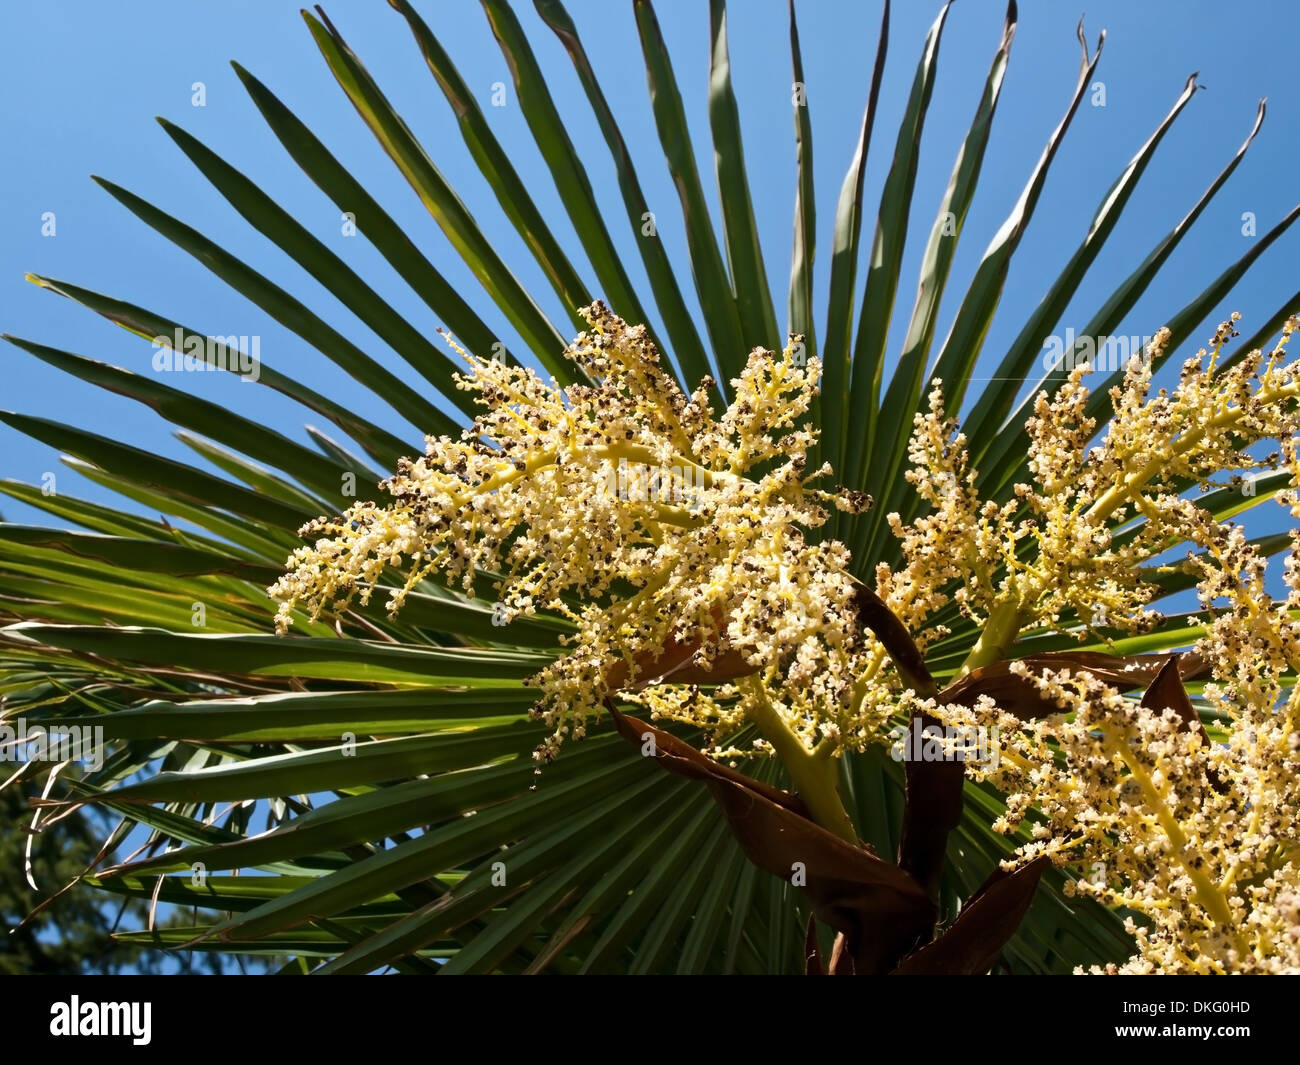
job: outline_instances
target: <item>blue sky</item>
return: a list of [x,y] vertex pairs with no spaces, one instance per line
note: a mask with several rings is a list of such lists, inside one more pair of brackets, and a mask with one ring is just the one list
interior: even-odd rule
[[[48,0],[38,4],[5,4],[0,14],[4,157],[0,181],[0,330],[148,373],[151,346],[22,279],[30,270],[136,302],[209,333],[259,335],[265,361],[390,426],[418,447],[419,434],[315,352],[127,212],[88,178],[106,176],[195,227],[299,297],[352,340],[400,373],[402,362],[287,257],[243,222],[154,123],[154,114],[177,122],[247,174],[430,336],[439,322],[361,238],[341,235],[338,210],[293,164],[263,122],[227,62],[236,58],[284,100],[373,193],[508,344],[512,333],[335,85],[293,3],[270,0],[89,2]],[[1095,308],[1187,210],[1248,134],[1260,96],[1270,96],[1269,118],[1249,155],[1131,316],[1124,333],[1149,334],[1250,246],[1240,219],[1253,211],[1261,234],[1300,198],[1293,166],[1300,88],[1274,56],[1292,38],[1294,14],[1286,0],[1226,5],[1209,0],[1094,0],[1086,5],[1088,37],[1109,31],[1098,77],[1105,85],[1106,107],[1083,104],[1058,156],[1038,211],[1013,265],[1000,311],[985,346],[986,362],[996,361],[1078,243],[1107,188],[1169,109],[1193,70],[1204,86],[1178,121],[1060,327],[1081,330]],[[949,295],[959,292],[1013,203],[1072,92],[1080,56],[1074,30],[1084,5],[1026,0],[978,196],[959,248]],[[380,0],[336,0],[325,9],[548,315],[562,324],[562,308],[477,170],[402,18]],[[732,3],[730,43],[755,208],[779,316],[783,325],[795,185],[785,0]],[[818,307],[824,306],[834,204],[854,145],[876,46],[878,3],[804,0],[798,6],[817,161]],[[685,293],[694,302],[675,195],[654,130],[630,2],[573,0],[568,5],[630,143]],[[915,234],[927,233],[999,39],[1005,5],[995,0],[959,0],[944,38],[914,201]],[[492,83],[511,78],[478,4],[416,4],[460,67],[564,247],[591,278],[512,93],[505,108],[488,107]],[[75,381],[6,344],[0,406],[70,422],[188,462],[194,458],[152,411]],[[635,283],[646,288],[607,152],[567,56],[527,2],[515,5],[551,84]],[[868,168],[864,244],[921,43],[940,5],[930,0],[896,2],[887,71]],[[707,114],[708,6],[703,0],[667,0],[657,7],[684,97],[707,192],[717,212]],[[1247,333],[1294,292],[1299,229],[1272,248],[1198,335],[1204,338],[1230,309],[1243,311]],[[222,375],[192,376],[205,395],[304,440],[300,425],[318,418],[263,388]],[[45,471],[59,471],[59,490],[107,502],[109,494],[60,467],[55,451],[0,425],[0,475],[38,483]],[[922,240],[915,235],[905,259],[897,314],[909,313]],[[45,520],[23,507],[3,501],[9,520]],[[56,236],[42,236],[43,213],[55,212]],[[942,339],[956,306],[949,298],[937,332]],[[192,106],[193,83],[204,82],[206,106]],[[895,358],[903,331],[896,325],[889,349]]]

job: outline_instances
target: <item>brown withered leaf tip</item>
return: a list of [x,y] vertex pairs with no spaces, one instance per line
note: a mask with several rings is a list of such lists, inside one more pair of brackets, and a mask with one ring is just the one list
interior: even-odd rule
[[1050,863],[1048,858],[1040,857],[1010,872],[997,869],[964,905],[956,918],[934,941],[905,958],[893,972],[897,975],[977,975],[987,973],[1024,918],[1042,875]]
[[605,677],[609,690],[631,689],[638,690],[654,683],[719,684],[752,674],[758,669],[747,663],[740,652],[724,648],[715,658],[711,669],[704,669],[692,661],[695,654],[703,645],[703,640],[681,641],[671,635],[658,655],[641,655],[636,658],[636,676],[629,685],[630,668],[627,662],[620,660],[610,667]]
[[1178,655],[1170,655],[1164,665],[1145,691],[1141,701],[1141,706],[1159,713],[1172,708],[1179,716],[1187,728],[1192,731],[1199,731],[1208,746],[1209,740],[1204,727],[1184,687],[1178,666]]
[[[933,680],[920,650],[906,626],[892,611],[876,592],[867,586],[859,584],[857,588],[855,605],[860,623],[871,631],[885,648],[893,662],[908,675],[908,683],[916,682],[926,689],[933,689]],[[919,694],[929,694],[928,690]]]
[[[1140,705],[1159,714],[1170,707],[1177,713],[1188,730],[1199,734],[1206,747],[1210,746],[1211,740],[1183,684],[1183,678],[1186,674],[1180,672],[1179,655],[1169,655],[1166,663],[1144,693]],[[1222,793],[1227,786],[1215,769],[1209,767],[1206,778],[1215,790]]]
[[[1002,709],[1025,720],[1060,712],[1061,708],[1053,701],[1044,697],[1030,679],[1012,674],[1009,662],[1000,661],[974,670],[947,687],[937,696],[940,702],[973,707],[981,695],[987,695]],[[1172,660],[1166,655],[1142,655],[1118,656],[1095,652],[1065,652],[1040,653],[1020,659],[1031,672],[1068,669],[1074,672],[1084,671],[1122,692],[1152,685]],[[1179,656],[1174,676],[1189,679],[1204,675],[1209,668],[1198,655],[1186,654]]]
[[653,736],[656,762],[674,774],[706,782],[746,856],[758,867],[787,880],[798,862],[806,871],[805,891],[813,906],[804,941],[806,972],[821,975],[827,971],[817,939],[815,921],[821,921],[838,932],[829,965],[831,974],[876,973],[981,973],[990,969],[1024,917],[1048,860],[1039,858],[1007,874],[997,869],[967,902],[953,923],[931,942],[937,908],[914,877],[863,847],[853,847],[809,820],[803,805],[795,796],[716,763],[679,738],[622,712],[607,702],[618,732],[640,748]]
[[731,831],[749,860],[764,870],[788,881],[801,866],[806,880],[802,887],[812,902],[814,917],[844,935],[856,972],[886,972],[916,945],[927,938],[937,915],[933,902],[910,874],[861,846],[852,846],[810,820],[802,803],[794,796],[717,763],[669,733],[623,713],[608,705],[619,733],[639,747],[653,736],[656,762],[671,773],[705,782],[726,818]]
[[[965,768],[961,761],[930,761],[911,759],[905,763],[905,802],[897,864],[915,878],[931,899],[937,900],[949,833],[959,824],[963,807]],[[928,715],[918,715],[921,728],[939,723]]]

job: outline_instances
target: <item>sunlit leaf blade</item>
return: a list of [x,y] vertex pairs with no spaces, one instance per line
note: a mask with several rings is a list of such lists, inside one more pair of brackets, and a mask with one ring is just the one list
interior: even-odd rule
[[[1042,192],[1051,164],[1092,80],[1105,40],[1104,32],[1100,35],[1096,51],[1090,55],[1080,22],[1078,33],[1083,55],[1076,84],[1065,114],[1053,131],[1017,202],[986,250],[963,298],[938,356],[933,376],[944,382],[946,409],[953,414],[959,410],[974,367],[1003,292],[1012,257],[1028,225]],[[867,539],[866,557],[877,557],[888,532],[884,517],[893,510],[892,498],[869,514],[871,529]],[[896,483],[889,486],[891,497],[903,494],[904,484]]]
[[85,528],[108,535],[125,536],[147,540],[157,536],[162,530],[159,524],[63,493],[51,494],[38,487],[11,480],[0,480],[0,492],[29,506]]
[[512,8],[499,0],[485,0],[483,5],[494,34],[511,71],[521,110],[552,176],[566,211],[600,283],[602,296],[624,320],[645,323],[654,342],[664,350],[623,265],[598,206],[587,171],[553,99],[545,77]]
[[890,9],[890,0],[884,0],[872,76],[856,148],[840,190],[833,224],[826,328],[823,349],[823,398],[813,408],[820,418],[821,434],[819,452],[824,457],[839,454],[845,431],[843,397],[850,384],[851,351],[853,332],[853,311],[857,273],[865,168],[873,131],[888,45]]
[[[868,438],[874,431],[874,417],[848,431],[850,410],[875,411],[907,234],[924,127],[937,73],[940,47],[950,5],[946,3],[928,32],[917,67],[880,198],[850,366],[845,368],[843,380],[848,386],[833,398],[823,398],[824,412],[836,401],[841,408],[837,419],[828,417],[829,424],[839,423],[845,430],[837,450],[831,456],[835,466],[846,478],[869,449]],[[932,232],[931,242],[944,237],[942,224],[937,238]]]
[[360,418],[346,407],[327,398],[286,375],[276,371],[250,353],[242,353],[223,343],[208,344],[206,336],[138,306],[61,281],[29,274],[28,280],[85,306],[132,333],[150,341],[160,337],[167,338],[174,344],[179,334],[182,350],[193,349],[203,353],[195,357],[228,372],[230,366],[248,366],[248,377],[255,377],[258,383],[289,396],[334,423],[350,435],[386,468],[394,466],[399,458],[410,453],[411,446],[393,434]]
[[545,655],[464,648],[444,649],[345,639],[282,638],[274,636],[215,636],[125,628],[96,628],[92,626],[53,626],[25,623],[0,629],[3,638],[30,641],[65,649],[103,655],[111,660],[138,663],[142,665],[217,672],[232,676],[277,676],[354,682],[427,685],[432,678],[475,686],[497,686],[529,676],[550,659]]
[[[1033,361],[1042,348],[1045,335],[1055,326],[1067,303],[1111,230],[1165,132],[1189,100],[1197,85],[1193,74],[1169,114],[1104,197],[1085,240],[1022,329],[973,408],[967,421],[972,431],[986,446],[997,438],[991,430],[1028,413],[1023,402],[1008,419],[1013,398],[1033,369]],[[1262,125],[1266,109],[1261,101],[1252,129],[1243,144],[1189,211],[1112,294],[1082,332],[1080,336],[1107,337],[1123,319],[1191,227],[1242,160]],[[1045,374],[1035,391],[1060,385],[1069,369],[1064,367]],[[972,457],[979,467],[983,452]]]
[[462,297],[455,287],[434,267],[398,223],[340,163],[302,121],[259,80],[238,63],[231,64],[265,120],[292,158],[335,204],[355,220],[358,232],[365,236],[469,351],[488,358],[507,348],[493,349],[497,339]]
[[[323,243],[224,159],[182,128],[160,118],[164,130],[217,189],[246,220],[286,252],[394,350],[418,374],[440,391],[449,402],[464,403],[451,383],[445,350],[437,347],[400,314]],[[451,422],[448,416],[424,401],[422,417],[434,425]],[[100,183],[130,207],[127,197],[119,194],[107,182]],[[403,385],[398,394],[410,393],[409,387]],[[386,383],[385,392],[392,390],[394,386]]]
[[780,348],[776,318],[749,189],[737,102],[732,82],[727,36],[727,14],[724,0],[710,0],[711,56],[709,111],[726,248],[732,288],[735,293],[744,346],[734,352],[719,353],[719,365],[728,377],[737,375],[749,350],[754,347]]
[[745,351],[736,295],[729,282],[703,192],[675,74],[650,0],[634,0],[634,9],[644,55],[654,115],[665,158],[679,196],[693,276],[700,304],[705,310],[705,326],[711,341],[719,390],[727,396],[732,353]]
[[327,20],[323,23],[304,10],[303,16],[334,76],[357,111],[511,325],[518,331],[537,359],[561,381],[573,381],[572,367],[561,355],[567,341],[547,319],[491,245],[464,204],[342,38]]
[[[1163,354],[1151,362],[1154,370],[1163,365],[1191,338],[1193,330],[1216,308],[1264,252],[1285,233],[1300,215],[1300,203],[1253,243],[1249,251],[1219,274],[1206,288],[1164,323],[1171,333]],[[990,454],[991,461],[986,462],[985,490],[992,493],[1003,490],[1019,472],[1026,459],[1025,441],[1027,437],[1023,426],[1010,425],[999,437],[997,452]],[[1111,403],[1109,391],[1122,380],[1125,368],[1112,370],[1103,380],[1088,383],[1092,391],[1087,410],[1088,416],[1105,418]]]
[[505,213],[551,284],[574,326],[580,329],[584,325],[576,309],[591,303],[591,294],[557,241],[514,164],[492,130],[474,96],[449,55],[410,4],[402,0],[394,0],[393,5],[404,17],[432,74],[451,107],[466,145]]
[[320,492],[338,492],[342,468],[278,432],[187,391],[164,385],[150,377],[71,353],[4,334],[4,338],[32,355],[74,376],[147,405],[172,423],[188,428],[234,447],[241,447],[251,456],[275,465],[304,484],[312,485]]
[[1003,291],[1010,261],[1028,225],[1045,184],[1048,172],[1062,141],[1091,83],[1104,46],[1105,33],[1100,34],[1096,50],[1090,54],[1080,23],[1079,38],[1083,53],[1077,82],[1064,116],[1052,133],[1017,203],[986,251],[940,351],[936,365],[936,375],[950,385],[946,408],[951,412],[959,411],[969,376],[968,371],[974,364]]
[[612,155],[627,216],[671,344],[671,353],[684,376],[683,384],[691,389],[711,371],[708,356],[690,312],[684,301],[672,266],[668,259],[654,219],[654,214],[642,189],[625,139],[600,87],[574,24],[560,0],[535,0],[535,5],[544,22],[554,31],[568,53]]
[[797,175],[793,241],[788,302],[788,333],[804,337],[806,357],[814,357],[818,354],[813,306],[813,271],[816,237],[815,185],[813,178],[813,146],[811,121],[803,70],[803,65],[793,0],[789,0],[789,10],[793,81],[792,98],[794,115]]
[[[900,477],[912,412],[918,409],[941,301],[963,226],[975,193],[1019,18],[1015,0],[1011,0],[993,62],[974,118],[960,149],[923,256],[917,292],[902,350],[883,402],[879,398],[888,323],[904,234],[889,224],[898,212],[887,209],[883,198],[876,243],[892,248],[892,273],[886,275],[884,262],[870,273],[854,353],[851,410],[880,411],[861,431],[847,434],[842,466],[844,483],[861,488],[882,499]],[[919,71],[913,90],[917,126],[922,121],[932,72]],[[912,172],[898,177],[896,194],[909,204],[919,142],[913,144],[908,162]],[[869,525],[859,521],[851,547],[860,552]],[[872,275],[878,279],[873,296]]]
[[0,412],[0,420],[18,430],[55,448],[93,463],[103,469],[117,472],[146,486],[154,486],[197,505],[219,507],[275,528],[292,530],[316,515],[219,478],[214,475],[117,441],[53,421],[9,412]]

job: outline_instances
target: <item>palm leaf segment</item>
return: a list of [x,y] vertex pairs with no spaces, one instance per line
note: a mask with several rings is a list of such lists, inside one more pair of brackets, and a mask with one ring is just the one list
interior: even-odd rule
[[[52,779],[50,763],[27,763],[16,782],[112,811],[122,820],[111,842],[147,832],[142,853],[87,878],[103,890],[194,907],[194,927],[167,928],[163,943],[292,957],[287,969],[333,971],[803,971],[801,893],[749,865],[700,786],[659,772],[609,731],[573,747],[538,779],[528,756],[540,737],[521,681],[554,656],[564,622],[540,617],[495,627],[488,581],[480,600],[424,586],[394,622],[379,609],[355,609],[332,626],[300,619],[292,639],[267,636],[272,609],[265,596],[304,521],[347,505],[341,485],[373,484],[418,447],[267,363],[255,364],[256,380],[312,412],[303,443],[152,376],[10,336],[29,355],[155,410],[204,464],[173,461],[78,427],[6,412],[7,424],[62,452],[66,465],[137,506],[122,510],[8,480],[0,490],[78,530],[0,525],[0,677],[7,715],[42,724],[103,726],[112,751],[101,769]],[[916,512],[902,482],[908,431],[930,376],[943,378],[953,412],[970,399],[967,433],[986,487],[1003,492],[1024,470],[1019,384],[1033,379],[1040,349],[1107,240],[1163,137],[1194,95],[1193,78],[1103,198],[1085,234],[978,395],[966,396],[1009,270],[1057,153],[1101,59],[1085,42],[1076,84],[1013,210],[991,240],[941,340],[936,323],[979,178],[1018,19],[1014,0],[924,249],[914,302],[891,374],[884,373],[922,141],[948,6],[927,34],[891,155],[873,130],[890,26],[887,1],[860,134],[834,211],[827,306],[814,308],[815,207],[811,127],[794,9],[790,17],[797,192],[785,331],[780,328],[749,194],[722,0],[710,0],[710,117],[722,213],[715,228],[668,53],[650,2],[634,3],[658,136],[679,198],[691,269],[675,269],[649,216],[628,141],[612,112],[575,26],[559,0],[536,0],[537,13],[566,49],[609,150],[627,218],[605,218],[518,15],[504,0],[482,0],[528,126],[588,262],[573,263],[447,51],[407,0],[392,0],[454,113],[463,139],[570,320],[553,321],[506,264],[432,159],[323,11],[303,17],[344,94],[478,281],[521,345],[510,349],[324,143],[259,79],[236,63],[235,72],[282,147],[468,350],[538,362],[563,382],[572,379],[560,353],[582,306],[601,296],[629,321],[646,321],[687,387],[711,373],[724,391],[753,346],[780,347],[788,330],[825,361],[821,447],[846,486],[874,494],[875,510],[835,520],[864,577],[893,551],[883,515]],[[455,361],[249,177],[185,130],[164,120],[163,129],[240,215],[356,315],[404,364],[366,353],[288,291],[207,236],[109,180],[95,179],[120,203],[422,431],[454,432],[471,413],[451,380]],[[1130,953],[1118,916],[1065,898],[1053,873],[1001,962],[1014,971],[1060,971]],[[939,901],[950,914],[1016,843],[991,834],[998,796],[967,784],[966,814],[950,840]],[[903,768],[874,752],[844,760],[844,793],[865,837],[883,855],[898,851]],[[1246,141],[1177,224],[1094,313],[1084,334],[1113,334],[1241,159],[1263,120],[1263,104]],[[31,279],[142,337],[204,338],[203,326],[46,276]],[[1292,210],[1207,288],[1167,317],[1176,350],[1297,215]],[[1177,616],[1157,633],[1120,642],[1120,653],[1175,649],[1197,633]],[[864,232],[864,175],[871,150],[889,161],[872,232]],[[975,635],[954,616],[952,637],[930,653],[935,676],[951,674]],[[630,233],[650,290],[636,291],[614,232]],[[1278,330],[1300,292],[1244,345],[1257,346]],[[1220,516],[1241,508],[1242,498],[1226,492],[1205,501]],[[230,367],[240,354],[218,343],[204,357]],[[1261,483],[1252,504],[1281,488],[1282,473]],[[740,767],[771,781],[773,766]]]

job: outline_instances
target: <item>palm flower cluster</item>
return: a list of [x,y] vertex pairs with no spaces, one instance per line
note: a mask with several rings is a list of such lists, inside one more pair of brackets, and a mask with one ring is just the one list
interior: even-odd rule
[[[824,524],[829,504],[851,511],[866,506],[865,496],[812,487],[830,468],[807,469],[815,434],[804,422],[818,385],[819,361],[804,358],[797,336],[781,353],[756,349],[733,386],[735,398],[719,417],[711,410],[709,378],[689,397],[676,386],[642,326],[630,327],[599,302],[583,310],[590,327],[565,351],[588,381],[562,389],[522,366],[465,355],[470,371],[457,380],[487,408],[459,440],[429,437],[425,457],[404,463],[385,485],[391,503],[359,502],[338,519],[313,522],[302,533],[320,537],[291,556],[287,574],[269,590],[281,603],[277,623],[284,632],[296,606],[317,614],[370,598],[392,566],[405,571],[405,582],[389,588],[388,607],[394,614],[419,580],[439,574],[474,592],[477,574],[494,574],[501,622],[544,610],[558,612],[578,625],[568,653],[532,680],[542,693],[536,711],[554,731],[537,755],[549,760],[565,737],[580,738],[605,697],[620,689],[637,689],[654,714],[724,730],[751,716],[778,742],[832,743],[865,712],[853,689],[864,647],[848,605],[855,590],[846,549],[837,542],[811,543],[803,531]],[[732,681],[707,693],[685,681]],[[856,721],[858,734],[876,731]]]
[[[1121,386],[1112,392],[1115,415],[1100,447],[1084,451],[1094,426],[1081,414],[1087,397],[1076,372],[1053,400],[1041,395],[1031,430],[1036,486],[1018,486],[1015,504],[979,507],[969,485],[960,499],[904,532],[908,574],[923,575],[925,553],[941,542],[962,584],[962,608],[1008,618],[1011,639],[1026,625],[1059,626],[1067,609],[1077,612],[1076,632],[1086,632],[1091,604],[1108,604],[1110,626],[1138,628],[1147,591],[1137,565],[1173,545],[1191,543],[1202,549],[1172,568],[1194,577],[1205,618],[1194,650],[1213,676],[1204,697],[1222,729],[1214,743],[1170,669],[1139,703],[1084,669],[1038,669],[1013,661],[1009,671],[1037,692],[1044,709],[995,705],[987,696],[968,706],[932,702],[928,711],[950,725],[997,727],[1004,750],[995,765],[967,765],[972,776],[992,781],[1008,798],[997,831],[1030,830],[1018,861],[1044,856],[1078,871],[1073,889],[1141,915],[1127,922],[1138,949],[1125,965],[1103,971],[1193,973],[1300,971],[1300,853],[1291,823],[1300,799],[1300,702],[1292,681],[1300,664],[1300,532],[1292,531],[1284,601],[1273,602],[1265,587],[1266,559],[1236,525],[1224,524],[1177,494],[1181,483],[1210,481],[1215,474],[1283,464],[1300,487],[1296,447],[1297,364],[1282,362],[1294,318],[1269,356],[1253,351],[1220,373],[1213,369],[1233,326],[1222,325],[1210,350],[1185,363],[1177,389],[1150,396],[1150,365],[1134,359]],[[934,462],[944,430],[936,413],[918,427],[914,454],[932,464],[917,474],[923,486],[961,472],[960,458]],[[999,551],[1007,564],[999,585],[983,581]],[[1256,460],[1244,448],[1273,439],[1279,451]],[[1291,490],[1277,497],[1300,518],[1300,495]],[[1131,515],[1137,522],[1124,537],[1108,531]],[[918,603],[943,598],[930,584]],[[967,667],[987,660],[978,646]],[[1017,504],[1030,516],[1014,522]]]
[[[756,726],[755,747],[782,759],[815,821],[852,843],[857,838],[836,795],[830,755],[889,741],[898,724],[924,714],[966,734],[982,728],[1000,739],[998,757],[965,766],[1006,793],[1006,811],[993,828],[1026,840],[1008,869],[1045,859],[1080,871],[1073,889],[1130,909],[1137,950],[1126,971],[1238,971],[1300,969],[1300,872],[1286,822],[1300,799],[1295,695],[1278,705],[1300,661],[1300,562],[1291,555],[1286,603],[1273,604],[1264,590],[1265,560],[1234,525],[1223,523],[1184,495],[1189,486],[1241,485],[1243,473],[1286,464],[1297,489],[1297,364],[1283,360],[1294,318],[1274,350],[1221,361],[1237,317],[1221,326],[1209,348],[1184,363],[1176,388],[1153,390],[1152,377],[1170,337],[1163,329],[1109,393],[1113,416],[1100,434],[1080,364],[1053,395],[1039,394],[1027,426],[1031,483],[1017,484],[1004,501],[980,499],[979,478],[935,381],[928,414],[917,415],[908,477],[929,511],[909,525],[889,515],[904,562],[876,567],[877,594],[922,650],[948,633],[934,616],[952,606],[980,628],[954,688],[943,691],[895,661],[897,647],[861,628],[847,548],[805,535],[826,522],[828,504],[855,511],[869,502],[855,493],[812,488],[830,468],[807,469],[816,434],[807,422],[820,371],[793,336],[784,352],[753,350],[725,413],[714,415],[709,379],[690,397],[677,388],[648,337],[597,302],[583,311],[590,327],[565,351],[586,379],[565,389],[525,368],[466,355],[470,372],[458,379],[486,408],[459,440],[429,437],[426,454],[384,483],[390,503],[364,502],[302,531],[319,539],[293,553],[287,574],[272,588],[282,632],[300,606],[314,617],[385,588],[393,613],[420,580],[437,574],[474,593],[489,574],[504,622],[547,609],[577,625],[567,653],[531,680],[541,691],[535,711],[552,729],[537,758],[550,759],[566,737],[580,738],[611,695],[644,705],[653,716],[704,726],[715,758],[740,753],[727,745],[746,723]],[[960,700],[948,694],[1008,657],[1022,633],[1068,632],[1081,640],[1151,628],[1155,577],[1178,572],[1197,585],[1207,616],[1196,651],[1213,676],[1204,696],[1226,725],[1224,742],[1212,744],[1179,680],[1167,668],[1140,703],[1085,668],[1037,668],[1013,660],[1001,674],[1019,682],[1023,705],[974,683]],[[1184,544],[1195,548],[1182,563],[1161,560]],[[1300,493],[1280,496],[1300,517]]]
[[918,415],[910,452],[914,467],[907,475],[932,511],[905,529],[895,514],[888,520],[902,543],[905,565],[896,572],[885,564],[877,568],[878,588],[923,644],[945,633],[925,627],[927,618],[951,599],[983,628],[968,669],[1002,657],[1021,630],[1035,626],[1072,631],[1082,639],[1095,628],[1142,632],[1161,620],[1145,607],[1156,590],[1141,567],[1176,544],[1191,543],[1207,548],[1223,531],[1210,515],[1182,496],[1189,483],[1207,487],[1231,471],[1231,484],[1241,484],[1243,472],[1277,467],[1279,452],[1258,457],[1249,449],[1263,440],[1287,441],[1295,434],[1296,367],[1282,363],[1294,319],[1268,359],[1256,350],[1221,372],[1216,365],[1236,317],[1220,326],[1210,347],[1183,363],[1178,387],[1152,394],[1152,373],[1169,339],[1168,330],[1160,330],[1142,355],[1130,360],[1122,383],[1110,391],[1113,415],[1096,447],[1097,421],[1087,413],[1091,393],[1082,382],[1092,367],[1080,362],[1054,396],[1040,392],[1027,426],[1032,484],[1017,484],[1007,503],[979,500],[976,470],[968,468],[965,440],[945,416],[942,386],[935,382],[928,415]]
[[[314,52],[443,238],[435,255],[328,142],[328,114],[296,112],[283,88],[236,63],[234,73],[278,148],[247,166],[170,120],[164,132],[244,226],[282,252],[265,272],[231,254],[232,228],[204,232],[109,177],[95,178],[115,202],[307,346],[378,419],[272,360],[247,373],[314,421],[302,437],[205,396],[214,375],[144,374],[5,333],[28,356],[170,422],[200,465],[51,417],[0,410],[0,422],[98,487],[94,503],[60,478],[0,479],[0,493],[56,519],[40,526],[0,521],[0,734],[105,726],[104,757],[79,770],[45,750],[0,784],[31,797],[28,850],[84,804],[122,814],[112,838],[148,834],[142,849],[114,865],[107,845],[79,884],[186,908],[186,925],[120,934],[121,941],[293,958],[285,972],[1051,973],[1112,961],[1137,972],[1293,970],[1296,959],[1294,653],[1300,558],[1268,571],[1286,536],[1249,540],[1228,519],[1296,484],[1295,378],[1284,351],[1224,354],[1233,322],[1178,376],[1185,322],[1202,319],[1300,220],[1290,209],[1235,246],[1141,358],[1099,385],[1063,357],[1130,350],[1127,337],[1068,336],[1040,396],[1016,406],[1021,382],[1040,372],[1042,334],[1102,284],[1086,334],[1118,330],[1132,302],[1181,281],[1183,243],[1263,131],[1264,101],[1237,142],[1116,287],[1096,274],[1204,86],[1180,75],[1158,122],[1109,183],[998,354],[988,349],[992,319],[1017,314],[1013,279],[1029,233],[1072,225],[1042,212],[1103,73],[1103,41],[1073,26],[1080,64],[1035,88],[1061,97],[1051,125],[1008,127],[1031,151],[1003,214],[985,186],[1005,184],[1006,78],[1024,6],[1009,0],[986,72],[971,69],[970,116],[950,171],[929,169],[952,37],[951,3],[938,3],[913,70],[898,67],[897,4],[881,3],[875,45],[855,31],[850,73],[865,90],[837,200],[823,197],[819,105],[805,75],[809,12],[788,4],[788,96],[778,101],[789,152],[765,140],[762,168],[794,164],[788,287],[777,296],[743,142],[744,88],[732,78],[739,4],[707,4],[708,99],[691,101],[653,0],[637,0],[627,40],[571,17],[562,2],[481,4],[506,77],[490,101],[517,106],[536,153],[502,141],[471,70],[411,0],[390,0],[448,108],[439,132],[463,141],[490,197],[491,225],[390,96],[388,63],[370,66],[320,7],[302,12]],[[34,273],[30,281],[139,336],[206,353],[196,367],[229,370],[256,353],[238,337],[202,335],[159,308]],[[595,61],[592,32],[644,75],[651,107],[632,126]],[[661,149],[681,210],[647,196],[635,161]],[[324,198],[303,214],[277,197],[276,166],[290,166]],[[389,294],[395,274],[421,311],[481,359],[437,342]],[[691,151],[697,106],[706,106],[713,158]],[[566,346],[568,316],[601,293],[631,324],[593,303]],[[385,424],[389,414],[431,435],[425,450]],[[393,477],[356,497],[356,472],[374,466]],[[878,100],[901,98],[897,128],[881,128]],[[384,353],[331,325],[341,309]],[[549,69],[537,34],[559,42],[563,71]],[[545,91],[558,73],[582,83],[579,97]],[[369,252],[343,256],[330,218]],[[932,222],[918,214],[931,188],[945,189]],[[267,643],[270,581],[278,631],[293,637]],[[298,295],[279,266],[318,282]],[[241,869],[273,873],[250,895]],[[503,224],[529,262],[502,252]],[[1295,308],[1269,308],[1268,337]]]
[[[1138,948],[1127,964],[1106,970],[1136,973],[1300,972],[1300,866],[1292,822],[1300,794],[1300,746],[1296,743],[1300,704],[1293,692],[1279,707],[1278,670],[1255,656],[1271,690],[1264,699],[1238,702],[1209,686],[1208,699],[1227,723],[1226,742],[1214,744],[1175,707],[1135,703],[1088,676],[1046,672],[1033,681],[1067,713],[1052,716],[1025,747],[1019,771],[1037,779],[1002,783],[1018,798],[1011,820],[1031,801],[1044,816],[1034,833],[1046,837],[1021,849],[1025,856],[1041,852],[1084,867],[1074,889],[1143,915],[1142,923],[1128,920]],[[1065,767],[1054,770],[1044,738],[1065,754]],[[1295,627],[1288,618],[1276,631]]]

